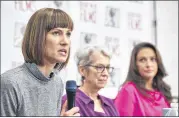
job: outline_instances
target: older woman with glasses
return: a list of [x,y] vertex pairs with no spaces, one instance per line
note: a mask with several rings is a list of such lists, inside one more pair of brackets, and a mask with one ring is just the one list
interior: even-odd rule
[[[75,102],[75,106],[78,106],[80,109],[80,116],[119,116],[118,112],[112,100],[103,96],[98,94],[98,91],[103,88],[104,88],[107,83],[108,78],[110,73],[113,71],[113,67],[110,67],[110,56],[108,52],[104,49],[98,46],[90,46],[83,49],[81,49],[75,54],[78,68],[78,70],[82,78],[82,85],[77,89],[76,94]],[[65,94],[62,100],[62,104],[64,103],[67,98]]]

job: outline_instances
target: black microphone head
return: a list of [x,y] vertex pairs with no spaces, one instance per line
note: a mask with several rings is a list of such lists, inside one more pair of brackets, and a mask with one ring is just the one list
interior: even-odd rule
[[74,91],[75,92],[77,88],[76,81],[74,80],[68,80],[66,83],[66,90],[68,91],[72,91],[73,92]]

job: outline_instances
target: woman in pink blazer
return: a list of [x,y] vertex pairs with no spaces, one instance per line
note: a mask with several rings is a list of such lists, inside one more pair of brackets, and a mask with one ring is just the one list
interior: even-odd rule
[[118,93],[114,101],[120,115],[121,116],[162,116],[162,109],[170,107],[170,103],[172,99],[170,88],[163,80],[163,78],[167,75],[160,55],[156,47],[149,43],[145,42],[144,42],[135,46],[132,52],[128,74],[126,79]]

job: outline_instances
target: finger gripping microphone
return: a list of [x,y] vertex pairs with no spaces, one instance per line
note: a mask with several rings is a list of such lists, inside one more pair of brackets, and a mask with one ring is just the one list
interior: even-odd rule
[[77,88],[76,81],[72,80],[68,80],[66,83],[66,90],[67,96],[68,106],[68,110],[69,110],[75,106],[75,100],[76,90]]

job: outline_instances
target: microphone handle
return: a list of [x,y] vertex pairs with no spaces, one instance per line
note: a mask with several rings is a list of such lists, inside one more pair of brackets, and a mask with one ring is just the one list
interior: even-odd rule
[[75,107],[75,92],[69,92],[68,90],[67,95],[68,106],[68,110],[69,110],[74,107]]

